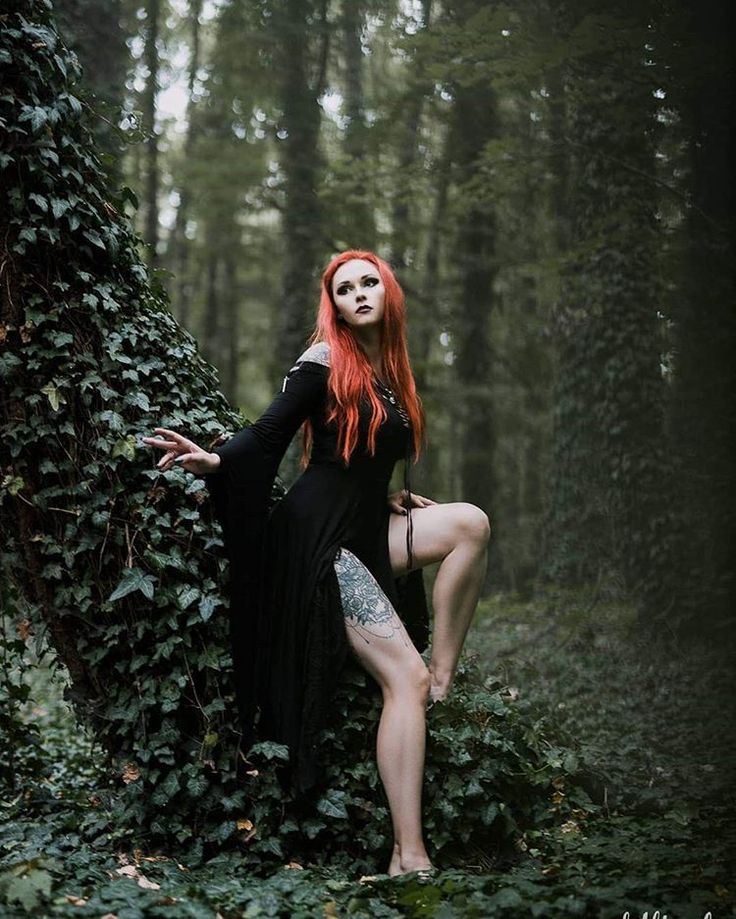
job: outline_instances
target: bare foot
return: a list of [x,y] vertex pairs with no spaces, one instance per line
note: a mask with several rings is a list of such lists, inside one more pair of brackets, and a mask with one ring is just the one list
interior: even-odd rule
[[389,876],[395,876],[418,870],[430,870],[434,868],[425,850],[412,853],[406,853],[402,856],[397,844],[395,843],[388,871]]

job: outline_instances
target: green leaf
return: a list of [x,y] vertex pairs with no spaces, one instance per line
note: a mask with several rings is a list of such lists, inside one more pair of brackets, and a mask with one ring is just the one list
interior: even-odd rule
[[54,412],[58,412],[61,403],[66,404],[67,400],[54,383],[47,383],[40,391],[47,396]]
[[95,245],[104,250],[106,249],[105,243],[100,236],[95,230],[88,229],[83,231],[83,235],[91,242]]
[[52,878],[49,872],[40,868],[31,868],[27,873],[12,879],[5,889],[5,898],[7,903],[19,902],[26,911],[32,911],[39,905],[41,898],[49,896],[51,891]]
[[148,599],[152,599],[154,595],[154,580],[152,576],[145,573],[140,569],[135,567],[125,569],[124,575],[115,589],[108,598],[108,601],[115,601],[139,589]]
[[199,605],[199,612],[201,619],[205,622],[210,619],[213,611],[220,602],[219,598],[210,594],[203,597]]
[[188,585],[178,589],[177,594],[177,599],[180,609],[184,610],[195,601],[200,594],[199,588],[189,585]]
[[116,441],[113,446],[111,452],[111,457],[122,456],[129,460],[133,460],[136,454],[137,442],[135,435],[129,434],[123,439]]
[[317,810],[326,816],[347,819],[349,815],[346,809],[344,801],[346,794],[342,791],[332,789],[317,802]]

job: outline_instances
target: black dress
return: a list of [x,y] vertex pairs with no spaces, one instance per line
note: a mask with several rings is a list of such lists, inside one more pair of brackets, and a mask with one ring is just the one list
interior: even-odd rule
[[[428,644],[428,610],[421,569],[412,569],[411,508],[407,517],[408,573],[397,578],[392,574],[388,545],[388,487],[397,459],[405,459],[405,487],[410,491],[411,430],[408,417],[377,379],[373,382],[387,409],[387,418],[377,432],[375,456],[366,452],[370,406],[366,399],[361,407],[358,444],[347,467],[336,457],[337,426],[325,422],[329,368],[328,345],[319,342],[306,351],[285,376],[282,389],[260,418],[215,449],[222,459],[217,472],[206,476],[230,562],[230,628],[236,692],[243,736],[241,748],[245,753],[257,740],[274,740],[290,747],[294,790],[299,796],[315,784],[319,772],[318,732],[328,723],[330,701],[349,652],[338,581],[333,564],[340,547],[346,547],[366,565],[394,607],[420,653]],[[271,491],[284,452],[305,419],[311,418],[314,437],[309,465],[281,500],[272,502]]]

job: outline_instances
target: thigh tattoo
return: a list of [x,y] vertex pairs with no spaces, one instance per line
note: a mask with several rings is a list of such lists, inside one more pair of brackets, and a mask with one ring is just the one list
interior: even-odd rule
[[405,645],[409,646],[401,620],[384,592],[368,568],[350,550],[340,547],[334,561],[334,566],[337,576],[346,625],[351,628],[369,644],[368,634],[375,637],[390,639],[397,634],[402,637]]

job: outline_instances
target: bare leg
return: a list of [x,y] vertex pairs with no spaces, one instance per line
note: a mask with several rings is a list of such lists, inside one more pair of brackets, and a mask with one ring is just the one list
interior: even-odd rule
[[384,704],[377,735],[377,766],[388,800],[394,835],[394,847],[387,873],[394,875],[432,866],[423,839],[421,823],[421,804],[426,736],[425,711],[430,682],[429,672],[392,605],[364,564],[346,549],[341,549],[334,563],[339,582],[349,643],[358,660],[377,681],[382,691]]
[[[414,552],[417,568],[441,561],[433,589],[434,625],[429,669],[431,674],[430,698],[433,702],[444,698],[450,689],[464,641],[474,613],[486,571],[490,524],[487,515],[475,505],[465,502],[456,502],[413,509],[414,525]],[[392,569],[397,576],[406,572],[406,518],[392,513],[389,522],[389,547]]]
[[449,692],[463,645],[476,608],[487,567],[487,548],[488,536],[484,534],[484,528],[480,525],[474,530],[470,527],[467,534],[442,561],[434,582],[433,595],[434,624],[429,668],[431,675],[430,700],[435,701],[443,699]]

